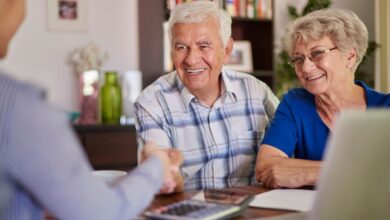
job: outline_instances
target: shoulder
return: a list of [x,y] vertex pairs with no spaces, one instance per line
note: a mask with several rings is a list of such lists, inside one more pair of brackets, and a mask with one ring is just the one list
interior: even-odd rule
[[177,88],[176,77],[177,76],[176,72],[170,72],[172,73],[168,73],[165,75],[160,77],[155,81],[151,84],[146,87],[141,93],[142,95],[147,94],[159,92],[168,92]]
[[172,72],[165,75],[158,78],[158,79],[148,86],[143,90],[138,98],[137,102],[141,99],[153,99],[160,95],[168,94],[178,90],[178,84],[177,86],[176,76],[177,76],[176,72]]
[[245,96],[249,96],[253,98],[256,97],[267,97],[271,96],[273,97],[274,95],[272,91],[267,84],[253,76],[247,73],[238,72],[230,70],[224,68],[222,72],[222,75],[225,82],[225,84],[229,84],[230,88],[234,91],[239,94],[241,93]]
[[[2,103],[7,102],[29,102],[33,100],[44,100],[45,94],[43,90],[26,83],[16,80],[8,76],[4,75],[0,73],[0,91]],[[3,105],[6,106],[8,105]]]
[[364,89],[366,94],[367,104],[370,107],[390,107],[390,94],[382,93],[375,90],[369,87],[368,85],[361,81],[356,81],[355,83],[360,86]]
[[285,95],[284,95],[282,100],[297,102],[303,102],[312,101],[314,98],[314,96],[304,89],[302,88],[297,88],[289,90]]
[[289,108],[294,109],[299,109],[299,111],[302,111],[311,108],[315,107],[314,100],[314,96],[304,89],[302,88],[296,88],[288,91],[283,97],[281,101],[281,106],[289,106]]
[[229,81],[234,82],[240,82],[244,81],[249,82],[256,86],[260,88],[267,88],[268,86],[263,82],[252,75],[247,73],[239,72],[223,68],[223,74]]

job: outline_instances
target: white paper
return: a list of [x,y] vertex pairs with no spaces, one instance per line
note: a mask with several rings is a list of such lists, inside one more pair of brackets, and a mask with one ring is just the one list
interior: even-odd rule
[[203,201],[203,202],[207,201],[205,199],[204,192],[203,190],[199,192],[192,197],[192,200]]
[[304,211],[302,212],[310,211],[313,205],[315,196],[317,192],[313,190],[291,189],[278,189],[272,190],[267,192],[256,195],[254,199],[248,206],[254,207],[265,208],[278,209],[300,211]]

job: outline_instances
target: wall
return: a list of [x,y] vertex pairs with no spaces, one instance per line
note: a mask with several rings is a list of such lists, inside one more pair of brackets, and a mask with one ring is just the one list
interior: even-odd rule
[[376,76],[375,74],[376,89],[383,92],[390,92],[390,66],[389,62],[390,56],[390,2],[387,0],[376,0],[375,2],[376,8],[375,12],[376,18],[375,17],[376,23],[376,42],[381,45],[376,51],[376,57],[379,58],[375,60],[376,62]]
[[[69,53],[78,47],[83,46],[92,41],[96,42],[103,50],[109,52],[110,58],[102,69],[113,69],[122,71],[128,69],[138,69],[139,65],[138,46],[138,0],[88,0],[89,23],[87,32],[55,31],[48,31],[46,26],[46,0],[41,1],[27,0],[28,8],[26,20],[12,42],[9,55],[5,60],[0,62],[0,68],[8,70],[17,78],[28,81],[41,86],[48,91],[49,102],[60,109],[69,110],[78,110],[77,95],[77,84],[76,77],[71,67],[67,62]],[[374,3],[370,0],[333,0],[333,7],[342,7],[354,10],[366,24],[370,33],[370,39],[374,39]],[[301,8],[308,0],[275,0],[275,43],[278,44],[287,24],[290,20],[287,16],[287,4],[291,4]]]
[[92,0],[88,1],[88,17],[89,19],[88,30],[84,32],[66,31],[50,31],[47,29],[46,6],[46,0],[27,0],[28,6],[26,19],[10,45],[8,57],[3,61],[0,62],[0,68],[9,72],[15,77],[25,81],[31,82],[44,88],[48,91],[48,101],[56,107],[65,110],[74,110],[78,109],[77,96],[77,85],[76,76],[71,67],[67,62],[70,53],[76,48],[84,46],[90,42],[94,42],[98,44],[102,50],[108,52],[109,59],[102,69],[112,69],[121,71],[129,69],[138,69],[138,46],[137,7],[138,1],[134,0]]

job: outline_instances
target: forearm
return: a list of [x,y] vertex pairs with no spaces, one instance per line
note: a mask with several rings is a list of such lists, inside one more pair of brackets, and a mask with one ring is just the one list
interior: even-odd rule
[[269,166],[273,167],[271,166],[285,167],[292,170],[292,171],[296,171],[297,175],[300,175],[303,182],[310,185],[314,185],[317,179],[319,171],[321,166],[321,162],[319,161],[305,160],[301,159],[287,158],[282,158],[274,157],[276,158],[271,158],[268,162]]
[[321,161],[316,161],[297,159],[289,158],[282,152],[275,148],[271,146],[267,146],[260,150],[257,160],[256,169],[256,179],[264,184],[269,187],[275,188],[279,188],[284,187],[293,188],[300,187],[306,185],[314,185],[317,181],[321,165]]

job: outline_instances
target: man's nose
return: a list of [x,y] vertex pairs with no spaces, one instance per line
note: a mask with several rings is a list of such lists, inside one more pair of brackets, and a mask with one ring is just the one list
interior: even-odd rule
[[185,59],[185,61],[188,65],[192,65],[197,63],[200,59],[201,58],[201,54],[199,50],[195,49],[190,49]]

